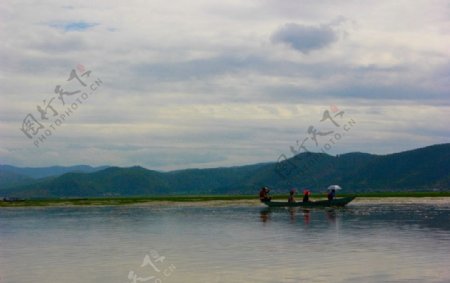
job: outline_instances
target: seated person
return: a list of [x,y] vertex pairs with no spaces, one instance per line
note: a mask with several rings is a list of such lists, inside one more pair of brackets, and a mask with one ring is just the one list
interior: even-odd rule
[[311,193],[309,190],[304,190],[303,198],[303,202],[309,202],[309,197]]
[[333,189],[329,192],[328,193],[328,200],[331,200],[329,201],[333,200],[336,196],[336,194],[335,189]]
[[270,190],[266,187],[262,187],[260,191],[259,196],[261,202],[271,201],[271,198],[269,194]]
[[288,201],[289,203],[293,203],[296,202],[294,198],[295,191],[293,188],[290,192],[290,197],[289,195]]

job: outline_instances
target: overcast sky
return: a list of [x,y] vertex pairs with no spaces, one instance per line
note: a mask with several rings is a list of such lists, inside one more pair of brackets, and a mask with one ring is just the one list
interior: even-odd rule
[[[448,1],[361,1],[245,0],[215,1],[211,0],[169,1],[19,1],[0,1],[0,164],[23,166],[73,165],[78,164],[127,166],[138,165],[157,170],[227,166],[276,161],[282,153],[287,157],[305,149],[326,152],[332,155],[356,151],[384,154],[450,141],[450,6]],[[69,76],[73,69],[81,81]],[[62,117],[69,107],[75,108],[66,117]],[[74,94],[60,94],[66,92],[81,90]]]

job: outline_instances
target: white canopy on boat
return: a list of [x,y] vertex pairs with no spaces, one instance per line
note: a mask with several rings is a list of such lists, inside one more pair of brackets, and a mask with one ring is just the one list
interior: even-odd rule
[[331,190],[330,191],[334,189],[335,190],[341,190],[342,188],[338,185],[333,185],[329,186],[327,190]]

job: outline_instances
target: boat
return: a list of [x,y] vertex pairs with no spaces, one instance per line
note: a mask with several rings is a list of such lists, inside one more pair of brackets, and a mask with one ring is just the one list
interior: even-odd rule
[[353,197],[348,197],[338,198],[331,200],[320,200],[316,201],[300,202],[284,202],[268,201],[262,202],[265,204],[270,207],[342,207],[346,205],[356,198],[357,197],[351,196]]

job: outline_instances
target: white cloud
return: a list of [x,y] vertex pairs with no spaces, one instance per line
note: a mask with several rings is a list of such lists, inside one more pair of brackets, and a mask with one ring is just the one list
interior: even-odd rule
[[[449,8],[445,1],[392,2],[388,1],[346,1],[337,5],[335,1],[232,1],[216,3],[209,1],[132,1],[126,4],[117,1],[71,2],[62,4],[57,1],[49,0],[32,3],[4,1],[0,4],[1,67],[0,72],[0,162],[21,165],[73,164],[77,163],[129,165],[137,164],[158,169],[231,165],[274,160],[305,133],[307,127],[318,122],[324,110],[335,104],[353,114],[359,125],[351,136],[334,148],[335,153],[355,150],[382,153],[447,141],[449,72]],[[36,105],[53,95],[55,86],[66,81],[70,71],[79,63],[83,64],[104,81],[103,86],[40,148],[36,148],[19,130],[26,113],[36,113]]]

